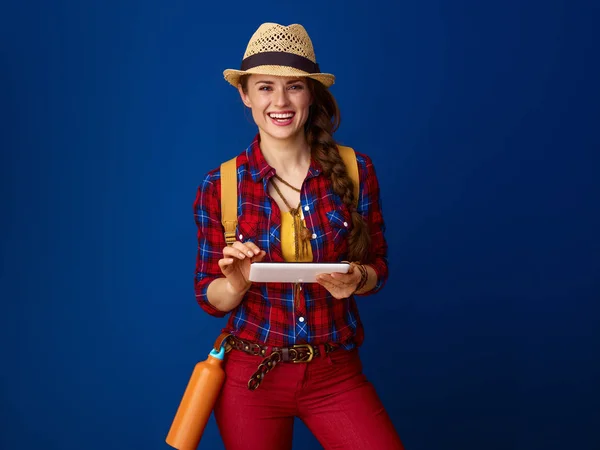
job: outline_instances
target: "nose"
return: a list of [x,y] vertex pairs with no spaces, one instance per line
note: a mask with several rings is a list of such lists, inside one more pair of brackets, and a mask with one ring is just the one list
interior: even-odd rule
[[279,88],[275,89],[274,104],[277,107],[281,107],[286,106],[289,102],[288,93],[285,87],[281,88]]

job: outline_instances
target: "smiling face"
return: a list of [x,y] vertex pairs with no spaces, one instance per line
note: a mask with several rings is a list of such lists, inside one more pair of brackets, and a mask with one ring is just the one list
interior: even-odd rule
[[251,109],[253,118],[260,131],[261,140],[293,141],[299,138],[304,139],[304,127],[309,115],[309,108],[312,102],[311,93],[306,81],[302,78],[271,76],[253,74],[248,77],[244,87],[239,87],[240,96],[245,105]]

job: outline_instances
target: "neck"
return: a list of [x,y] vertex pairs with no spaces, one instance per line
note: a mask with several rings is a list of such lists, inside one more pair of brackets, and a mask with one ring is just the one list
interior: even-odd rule
[[297,135],[285,140],[275,139],[261,132],[260,135],[260,147],[264,157],[268,164],[275,169],[280,176],[294,175],[299,172],[305,174],[310,164],[310,150],[307,142],[304,133],[298,133]]

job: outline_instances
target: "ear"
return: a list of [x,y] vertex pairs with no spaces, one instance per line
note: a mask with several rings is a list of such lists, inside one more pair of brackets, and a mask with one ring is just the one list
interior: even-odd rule
[[238,85],[238,90],[243,103],[244,103],[246,107],[251,108],[251,104],[249,98],[249,97],[243,90],[241,85]]

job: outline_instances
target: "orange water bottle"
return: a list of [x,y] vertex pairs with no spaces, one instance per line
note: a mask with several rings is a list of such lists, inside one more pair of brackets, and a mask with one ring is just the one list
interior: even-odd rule
[[206,360],[196,364],[166,439],[167,444],[179,450],[196,450],[224,381],[225,373],[222,367],[222,362],[225,352],[225,348],[221,346],[220,351],[212,350]]

